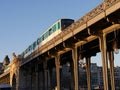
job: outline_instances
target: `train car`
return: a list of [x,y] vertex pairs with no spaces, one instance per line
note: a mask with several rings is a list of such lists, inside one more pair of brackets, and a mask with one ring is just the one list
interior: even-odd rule
[[74,20],[70,19],[60,19],[57,21],[50,27],[37,39],[37,43],[41,46],[45,44],[45,43],[49,41],[56,36],[63,30],[74,22]]
[[22,56],[25,58],[27,56],[32,52],[38,48],[39,46],[39,48],[46,43],[56,36],[61,32],[67,27],[73,23],[75,21],[72,19],[60,19],[58,20],[45,31],[41,36],[37,38],[37,40],[32,43],[21,55]]

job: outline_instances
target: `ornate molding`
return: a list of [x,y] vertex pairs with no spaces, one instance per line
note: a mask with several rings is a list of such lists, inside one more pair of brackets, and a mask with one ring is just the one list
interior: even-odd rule
[[104,0],[105,7],[106,9],[110,7],[120,1],[120,0]]

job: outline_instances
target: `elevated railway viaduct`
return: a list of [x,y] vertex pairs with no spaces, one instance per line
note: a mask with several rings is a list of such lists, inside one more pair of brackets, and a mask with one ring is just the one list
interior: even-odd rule
[[[84,58],[86,59],[87,80],[87,86],[88,90],[91,90],[91,84],[90,82],[91,78],[90,69],[90,65],[91,57],[96,55],[99,51],[101,54],[102,62],[103,80],[104,86],[104,90],[110,90],[109,87],[108,82],[108,70],[107,72],[108,64],[108,59],[110,63],[111,88],[111,90],[114,90],[115,90],[114,75],[114,55],[113,51],[117,53],[117,51],[120,47],[120,1],[118,0],[108,0],[110,1],[105,1],[90,12],[85,15],[67,28],[57,36],[40,48],[39,48],[29,55],[28,57],[24,58],[18,58],[21,59],[21,64],[19,64],[18,72],[14,74],[12,74],[11,78],[14,82],[12,83],[13,89],[14,90],[52,90],[55,86],[58,90],[62,90],[61,71],[64,65],[67,63],[70,65],[71,71],[71,75],[70,88],[68,89],[75,90],[79,90],[79,84],[78,79],[79,81],[78,68],[78,62]],[[53,75],[54,71],[56,73]]]

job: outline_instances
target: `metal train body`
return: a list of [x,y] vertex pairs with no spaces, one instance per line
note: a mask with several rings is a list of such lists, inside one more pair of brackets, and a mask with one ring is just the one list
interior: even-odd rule
[[52,25],[39,37],[38,37],[36,41],[35,41],[30,45],[29,46],[20,56],[24,58],[26,57],[31,53],[38,48],[39,48],[43,45],[45,44],[60,33],[61,31],[62,33],[62,29],[63,30],[74,22],[74,20],[72,19],[60,19],[57,21]]

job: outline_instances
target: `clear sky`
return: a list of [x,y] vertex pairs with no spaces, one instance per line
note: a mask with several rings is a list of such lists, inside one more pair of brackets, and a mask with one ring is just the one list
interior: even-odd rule
[[102,2],[103,0],[62,0],[57,0],[59,1],[53,0],[0,0],[0,61],[3,61],[5,55],[9,55],[10,59],[11,59],[13,51],[14,52],[18,55],[19,54],[23,51],[34,41],[51,25],[57,20],[61,18],[71,18],[75,20],[77,20],[83,16],[85,14],[94,8]]

